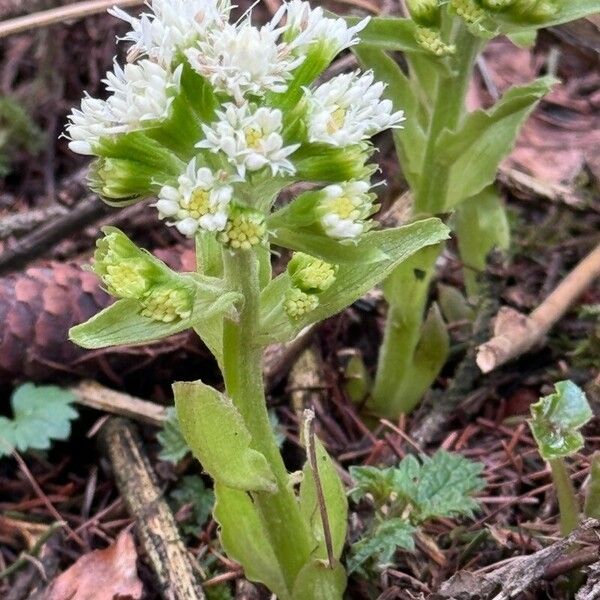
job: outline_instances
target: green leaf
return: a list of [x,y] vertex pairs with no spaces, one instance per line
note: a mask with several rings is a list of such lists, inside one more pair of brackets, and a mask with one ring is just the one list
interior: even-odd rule
[[450,209],[467,199],[476,195],[494,182],[499,163],[511,150],[522,125],[537,103],[557,81],[551,77],[543,77],[530,84],[512,88],[489,110],[478,110],[471,113],[457,131],[443,130],[436,144],[436,158],[450,168],[450,173],[445,208]]
[[137,299],[120,299],[84,323],[70,329],[69,336],[72,341],[85,348],[94,349],[122,345],[137,345],[155,341],[192,328],[196,329],[202,338],[205,331],[212,333],[211,325],[212,320],[216,321],[218,317],[231,311],[234,304],[240,297],[238,293],[224,290],[220,285],[215,285],[215,280],[197,275],[181,275],[173,273],[174,279],[194,296],[193,307],[190,317],[167,323],[151,319],[140,314],[141,305]]
[[479,292],[477,280],[479,273],[485,271],[487,257],[493,249],[505,250],[509,248],[510,242],[510,229],[505,209],[497,191],[493,186],[489,186],[475,196],[468,199],[458,205],[454,217],[454,228],[456,232],[459,252],[464,268],[465,285],[469,296],[477,296]]
[[[360,45],[389,51],[413,52],[422,53],[426,52],[417,41],[417,26],[412,19],[393,17],[372,17],[365,28],[360,33]],[[360,19],[356,17],[345,17],[349,25],[356,25]]]
[[415,407],[441,371],[448,358],[450,347],[450,341],[446,325],[436,303],[430,307],[426,318],[421,327],[419,340],[414,351],[410,376],[403,387],[403,393],[406,398],[405,408],[410,412]]
[[592,418],[593,413],[583,391],[573,381],[567,380],[556,383],[554,393],[542,398],[530,407],[532,417],[528,422],[542,457],[547,460],[552,460],[572,455],[584,446],[584,440],[579,430]]
[[342,147],[336,147],[323,143],[304,143],[293,155],[294,164],[296,168],[296,181],[309,181],[319,183],[336,183],[343,181],[368,177],[373,171],[373,167],[365,164],[374,150],[372,146],[365,143]]
[[270,236],[273,244],[299,252],[303,252],[331,263],[339,264],[344,263],[360,263],[364,264],[377,262],[386,258],[385,254],[378,248],[374,246],[366,247],[360,243],[356,244],[352,242],[343,242],[333,239],[315,228],[294,227],[292,222],[289,227],[280,227],[271,232]]
[[204,481],[199,476],[185,476],[179,482],[176,488],[169,495],[171,505],[175,513],[186,507],[188,508],[189,519],[180,524],[181,531],[187,535],[198,537],[202,530],[202,527],[211,515],[215,500],[213,491],[205,486]]
[[295,581],[292,596],[292,600],[331,600],[342,598],[346,588],[347,580],[346,574],[344,568],[337,562],[331,569],[326,562],[320,560],[316,560],[305,565],[298,575]]
[[289,340],[311,323],[323,320],[345,308],[383,280],[404,260],[422,248],[435,244],[448,237],[448,229],[439,219],[429,218],[401,227],[378,231],[374,231],[364,234],[356,246],[368,254],[375,248],[387,257],[383,260],[373,263],[354,265],[340,264],[334,284],[325,291],[319,294],[319,305],[315,310],[292,322],[283,309],[282,298],[290,284],[287,272],[276,278],[266,287],[261,296],[261,334],[259,341],[264,344]]
[[396,469],[394,475],[394,489],[398,495],[413,506],[415,512],[411,513],[412,522],[419,523],[431,518],[463,516],[471,516],[479,505],[471,496],[485,487],[485,482],[480,476],[484,466],[460,455],[439,450],[431,457],[421,456],[422,465],[413,457],[406,457]]
[[407,116],[400,129],[394,130],[394,138],[403,173],[412,188],[417,184],[420,174],[426,143],[426,135],[419,122],[417,115],[421,109],[413,88],[413,84],[403,72],[397,62],[381,50],[361,45],[352,49],[363,66],[373,70],[376,80],[387,82],[387,86],[384,95],[393,102],[394,110],[403,110]]
[[394,518],[381,521],[373,531],[353,544],[350,556],[347,561],[347,566],[350,574],[369,561],[374,561],[378,565],[386,565],[391,563],[394,555],[398,548],[410,551],[414,551],[414,536],[417,529],[406,520],[399,518]]
[[44,450],[49,449],[53,440],[64,440],[69,437],[71,430],[70,422],[79,416],[77,412],[71,405],[75,399],[74,393],[55,386],[36,386],[29,382],[18,387],[13,394],[11,401],[13,420],[0,416],[0,457],[11,454],[16,448],[20,453],[31,449]]
[[473,308],[468,302],[464,295],[456,288],[452,286],[448,286],[440,283],[437,287],[438,289],[438,303],[444,319],[449,323],[454,323],[462,321],[473,321],[475,317],[475,312]]
[[507,35],[512,43],[521,48],[527,49],[532,48],[535,44],[537,37],[537,30],[532,30],[522,31]]
[[388,501],[393,490],[393,484],[394,468],[380,468],[372,466],[350,466],[349,472],[354,482],[354,487],[350,492],[350,496],[354,502],[358,502],[362,498],[368,494],[372,496],[377,506],[381,506]]
[[161,460],[176,464],[188,454],[190,450],[181,432],[176,411],[174,407],[169,407],[166,412],[167,416],[162,429],[157,436],[161,449],[158,456]]
[[506,16],[502,15],[503,21],[500,27],[502,32],[511,35],[532,30],[538,30],[541,26],[545,28],[558,25],[579,19],[599,12],[600,8],[597,0],[561,0],[554,3],[558,8],[557,12],[550,18],[543,21],[543,23],[523,23],[510,22]]
[[[315,445],[318,473],[323,491],[331,535],[334,557],[338,560],[342,552],[346,536],[348,505],[343,484],[331,459],[320,441],[315,438]],[[303,469],[303,478],[300,488],[299,500],[301,512],[311,527],[311,531],[319,544],[312,557],[324,560],[328,558],[325,543],[322,519],[318,504],[314,473],[307,459]]]
[[214,511],[214,517],[221,526],[220,533],[221,542],[228,556],[244,566],[245,575],[249,580],[262,583],[280,598],[284,600],[290,597],[278,560],[274,552],[257,509],[250,496],[245,492],[227,487],[217,482],[215,486],[216,505]]
[[264,455],[252,448],[252,438],[243,421],[242,417],[229,398],[198,380],[194,382],[176,382],[173,387],[178,418],[183,436],[194,454],[214,480],[236,489],[245,490],[260,490],[274,492],[277,488],[276,481]]

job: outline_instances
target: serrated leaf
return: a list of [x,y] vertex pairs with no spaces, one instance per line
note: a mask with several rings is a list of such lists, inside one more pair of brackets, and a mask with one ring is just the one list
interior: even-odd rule
[[487,257],[493,249],[506,250],[510,244],[510,230],[505,208],[494,186],[489,186],[473,197],[459,204],[454,215],[455,230],[457,235],[458,246],[464,269],[465,284],[469,296],[477,296],[479,291],[477,280],[477,275],[485,270]]
[[161,447],[161,449],[158,456],[161,460],[176,464],[186,456],[190,451],[181,431],[177,417],[176,411],[174,407],[169,407],[166,412],[167,417],[164,423],[161,431],[157,434],[157,438]]
[[541,98],[549,91],[556,81],[553,77],[544,77],[524,86],[512,87],[490,110],[478,110],[471,113],[457,131],[453,132],[444,129],[436,143],[436,158],[450,168],[450,173],[445,208],[450,209],[467,199],[478,194],[485,188],[493,183],[499,163],[511,151],[521,126]]
[[373,532],[353,544],[351,553],[347,561],[348,572],[352,573],[368,561],[373,560],[378,565],[385,565],[391,563],[395,553],[399,548],[410,551],[414,550],[414,534],[418,530],[406,520],[399,518],[392,518],[379,523]]
[[[315,438],[317,465],[326,505],[334,557],[339,560],[344,544],[346,536],[348,505],[343,484],[331,459],[320,441]],[[311,528],[313,534],[318,543],[318,547],[312,556],[318,559],[324,560],[328,558],[325,544],[323,525],[318,503],[314,474],[308,459],[303,467],[303,479],[300,487],[299,500],[301,511]]]
[[369,493],[372,497],[377,505],[382,505],[388,501],[394,488],[393,485],[394,468],[380,468],[372,466],[350,466],[349,472],[355,484],[349,494],[353,501],[357,502]]
[[440,450],[431,457],[421,456],[421,466],[414,457],[406,457],[394,472],[394,490],[412,506],[414,510],[411,514],[411,520],[416,524],[431,518],[463,516],[471,516],[479,505],[471,496],[484,487],[486,482],[480,477],[484,466],[460,455]]
[[245,425],[241,415],[229,398],[198,380],[194,382],[176,382],[173,386],[176,409],[182,433],[193,453],[213,479],[235,489],[273,491],[277,490],[277,484],[265,456],[251,447],[252,437]]
[[229,557],[244,565],[245,576],[250,580],[265,584],[272,592],[282,599],[290,597],[280,566],[255,505],[248,494],[240,490],[229,488],[217,482],[215,486],[216,505],[214,511],[215,518],[220,525],[220,540]]
[[70,404],[76,399],[73,393],[55,386],[36,386],[27,382],[16,389],[11,399],[11,404],[14,416],[12,420],[0,416],[0,457],[10,454],[14,449],[24,452],[30,449],[47,450],[53,440],[64,440],[69,437],[71,429],[70,422],[79,416],[77,412]]
[[372,248],[376,248],[386,256],[386,260],[365,264],[340,264],[333,285],[319,295],[319,304],[315,310],[292,322],[283,309],[282,300],[286,290],[290,285],[289,276],[285,273],[274,279],[263,291],[261,298],[261,334],[259,341],[265,344],[290,340],[305,327],[315,322],[323,320],[345,308],[383,280],[404,260],[422,248],[439,242],[448,237],[448,229],[439,219],[429,218],[398,228],[367,232],[357,244],[368,252]]
[[530,407],[532,418],[528,422],[543,459],[552,460],[565,457],[573,454],[583,447],[584,440],[579,430],[592,418],[593,414],[584,392],[573,381],[567,380],[556,383],[554,393],[542,398]]
[[182,531],[188,535],[199,536],[203,526],[210,516],[213,509],[215,499],[213,491],[206,487],[202,479],[197,476],[186,476],[181,479],[177,486],[169,495],[175,513],[183,507],[187,506],[191,507],[189,519],[180,525]]

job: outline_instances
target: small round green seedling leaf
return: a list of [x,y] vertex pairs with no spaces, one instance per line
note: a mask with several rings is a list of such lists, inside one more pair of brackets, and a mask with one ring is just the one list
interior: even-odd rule
[[193,453],[213,479],[235,489],[274,492],[277,488],[276,481],[264,455],[251,448],[252,438],[243,421],[242,417],[229,398],[198,380],[194,382],[178,382],[173,385],[177,414],[182,434]]
[[536,403],[531,406],[532,417],[528,422],[543,459],[552,460],[565,457],[573,454],[583,447],[585,441],[579,430],[592,418],[593,414],[585,395],[583,391],[572,381],[568,380],[556,383],[554,393],[542,398]]
[[12,420],[4,417],[0,418],[0,457],[8,455],[15,449],[22,452],[32,449],[44,450],[49,449],[53,440],[64,440],[69,437],[71,430],[70,421],[76,419],[79,413],[70,405],[75,399],[74,393],[56,386],[36,386],[30,383],[26,383],[17,388],[12,397],[11,402],[14,416]]

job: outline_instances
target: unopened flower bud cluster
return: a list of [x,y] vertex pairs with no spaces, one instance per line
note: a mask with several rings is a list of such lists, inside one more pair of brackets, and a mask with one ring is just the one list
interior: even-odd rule
[[187,289],[173,281],[168,281],[161,269],[151,257],[140,250],[119,231],[109,231],[97,243],[97,249],[94,256],[94,270],[101,279],[109,293],[118,298],[138,300],[140,314],[152,320],[168,323],[187,318],[191,315],[192,299]]

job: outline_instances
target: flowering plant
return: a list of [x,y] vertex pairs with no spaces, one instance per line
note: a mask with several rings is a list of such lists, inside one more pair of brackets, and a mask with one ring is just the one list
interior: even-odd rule
[[[215,356],[224,376],[225,394],[199,381],[175,383],[174,393],[179,422],[187,442],[215,483],[216,515],[225,551],[244,566],[248,578],[265,583],[281,599],[341,599],[346,577],[339,562],[346,532],[346,501],[343,487],[325,450],[308,429],[304,438],[310,459],[300,475],[289,476],[279,452],[267,415],[261,365],[263,350],[269,344],[289,341],[305,328],[342,310],[387,276],[408,256],[447,237],[447,228],[435,217],[393,229],[376,231],[371,217],[377,209],[370,179],[375,170],[367,163],[373,148],[369,138],[384,129],[401,127],[403,117],[383,95],[384,85],[375,81],[373,72],[341,74],[322,83],[316,81],[339,52],[355,44],[367,20],[351,25],[297,0],[284,4],[267,25],[255,27],[247,14],[234,24],[229,23],[230,4],[222,0],[151,0],[148,11],[135,18],[116,8],[111,13],[130,23],[128,64],[116,67],[106,78],[107,99],[84,98],[80,108],[72,112],[67,131],[72,151],[94,156],[89,178],[91,187],[110,204],[121,206],[153,195],[158,216],[197,244],[197,272],[177,274],[114,228],[106,228],[95,253],[93,268],[117,302],[71,332],[72,340],[87,348],[148,342],[192,327]],[[274,278],[271,272],[270,252],[272,244],[294,252],[284,272]],[[276,204],[280,191],[302,181],[305,191],[286,204]]]
[[[510,89],[488,110],[467,111],[465,99],[478,54],[489,40],[501,34],[506,35],[517,45],[533,45],[538,29],[577,19],[598,10],[598,0],[406,0],[410,18],[382,17],[372,19],[361,33],[361,44],[354,49],[362,64],[373,69],[376,77],[387,83],[386,96],[413,116],[394,135],[403,174],[411,189],[415,217],[452,213],[451,225],[456,237],[468,296],[475,297],[480,293],[476,275],[485,269],[487,256],[494,247],[504,249],[508,248],[510,235],[506,213],[494,183],[500,161],[510,152],[521,126],[539,101],[557,80],[550,76]],[[376,375],[366,407],[373,413],[392,419],[413,409],[438,375],[448,356],[449,341],[442,315],[435,304],[426,312],[430,286],[443,245],[425,248],[398,267],[383,286],[390,307]],[[402,70],[386,51],[404,52],[406,70]]]

